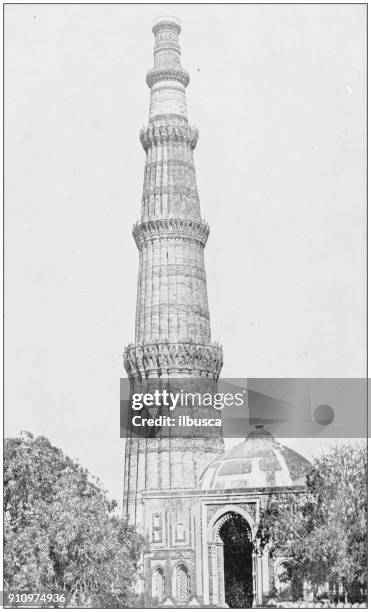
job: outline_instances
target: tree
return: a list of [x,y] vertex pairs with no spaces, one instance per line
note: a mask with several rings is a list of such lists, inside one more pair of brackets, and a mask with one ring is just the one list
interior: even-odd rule
[[5,441],[4,474],[5,532],[4,562],[7,589],[19,592],[52,592],[62,591],[66,598],[65,605],[69,607],[132,607],[137,601],[132,587],[138,574],[143,541],[133,528],[115,515],[116,502],[110,501],[97,479],[93,482],[87,471],[57,448],[53,447],[45,437],[34,437],[29,433]]
[[299,494],[295,493],[279,495],[275,493],[270,497],[261,517],[259,535],[263,544],[268,542],[274,555],[291,558],[292,579],[294,585],[302,585],[304,580],[310,582],[315,593],[328,584],[328,594],[331,599],[338,598],[341,592],[348,601],[362,601],[366,600],[367,578],[367,456],[366,445],[362,443],[348,444],[334,448],[314,461],[313,472],[307,478],[307,492]]

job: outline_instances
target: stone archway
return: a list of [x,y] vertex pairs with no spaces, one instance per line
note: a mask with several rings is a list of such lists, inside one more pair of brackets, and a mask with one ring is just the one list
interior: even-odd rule
[[231,608],[251,608],[254,602],[254,576],[253,547],[250,527],[246,519],[236,512],[228,512],[220,522],[218,530],[218,535],[223,544],[224,586],[225,603]]
[[219,607],[244,608],[253,607],[257,601],[256,553],[253,540],[253,522],[248,514],[237,506],[224,507],[224,512],[218,512],[213,521],[209,535],[209,579],[211,603]]

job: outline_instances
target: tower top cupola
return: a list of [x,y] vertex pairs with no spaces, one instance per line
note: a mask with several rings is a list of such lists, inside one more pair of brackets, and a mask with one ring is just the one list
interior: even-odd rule
[[147,72],[146,81],[151,90],[150,116],[150,120],[162,115],[176,115],[186,119],[187,116],[185,98],[185,88],[189,82],[189,74],[181,65],[180,60],[181,52],[178,38],[181,31],[180,21],[176,18],[172,16],[162,16],[155,19],[152,30],[155,37],[154,56],[154,66]]
[[178,35],[181,31],[181,22],[177,17],[169,15],[158,16],[154,21],[152,31],[156,37],[159,32],[168,31],[176,31]]

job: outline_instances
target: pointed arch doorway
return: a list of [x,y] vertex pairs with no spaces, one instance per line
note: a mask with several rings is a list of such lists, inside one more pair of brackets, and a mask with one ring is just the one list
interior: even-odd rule
[[219,530],[219,537],[223,543],[224,571],[224,584],[225,602],[231,608],[247,608],[252,607],[254,600],[253,577],[253,545],[251,539],[251,532],[250,527],[246,519],[239,514],[234,512],[229,512],[222,524]]
[[209,545],[209,557],[210,561],[209,573],[211,602],[222,607],[239,608],[250,608],[256,604],[256,557],[250,524],[246,517],[236,509],[230,509],[219,515],[214,524],[211,535],[211,541]]

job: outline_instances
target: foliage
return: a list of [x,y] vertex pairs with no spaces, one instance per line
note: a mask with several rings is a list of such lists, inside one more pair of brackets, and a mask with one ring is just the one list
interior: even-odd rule
[[260,522],[259,535],[263,544],[270,542],[271,552],[276,555],[291,558],[293,581],[296,588],[293,598],[299,597],[298,586],[307,580],[318,594],[327,582],[330,598],[339,597],[339,591],[344,593],[349,601],[362,601],[366,599],[367,577],[367,457],[366,445],[360,442],[355,444],[348,443],[332,449],[314,461],[314,468],[307,480],[307,492],[300,494],[274,494],[270,497]]
[[87,471],[57,448],[53,447],[45,437],[34,437],[28,433],[5,441],[4,471],[5,537],[4,560],[5,581],[9,590],[20,592],[51,592],[64,591],[67,607],[130,607],[136,604],[132,586],[137,575],[143,542],[136,532],[114,513],[116,503],[109,500],[98,481],[92,482]]

